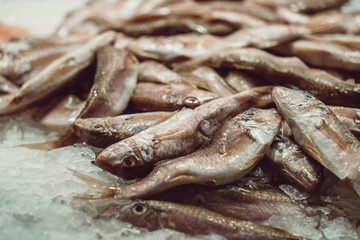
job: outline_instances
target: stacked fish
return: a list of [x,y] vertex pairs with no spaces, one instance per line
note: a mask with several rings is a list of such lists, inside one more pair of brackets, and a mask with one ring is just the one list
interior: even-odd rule
[[[122,0],[112,1],[99,0],[91,2],[85,7],[68,15],[54,35],[42,39],[27,37],[17,38],[0,45],[0,115],[8,115],[26,110],[44,125],[63,134],[61,138],[52,142],[27,144],[29,148],[52,149],[82,142],[101,148],[94,164],[128,182],[118,185],[103,182],[74,171],[75,175],[99,189],[100,194],[79,196],[81,200],[107,202],[97,217],[119,219],[150,230],[170,228],[192,235],[220,234],[227,239],[304,239],[281,230],[256,223],[272,216],[300,212],[310,216],[318,214],[307,202],[294,200],[279,190],[279,182],[286,182],[315,196],[323,180],[324,168],[349,185],[360,198],[360,111],[360,87],[358,75],[360,68],[360,16],[359,12],[343,13],[339,9],[347,0],[255,0],[233,1],[157,0],[138,1]],[[275,169],[276,173],[266,174],[266,169]],[[124,199],[137,199],[130,202]]]

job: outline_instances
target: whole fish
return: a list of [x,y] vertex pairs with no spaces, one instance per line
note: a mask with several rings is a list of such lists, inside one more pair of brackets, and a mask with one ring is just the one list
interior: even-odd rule
[[152,231],[164,228],[168,228],[183,232],[189,235],[201,235],[216,234],[224,237],[229,240],[248,239],[260,240],[273,239],[285,239],[289,240],[304,239],[304,238],[295,236],[282,230],[246,221],[243,221],[232,218],[226,217],[208,210],[194,206],[160,201],[148,200],[146,201],[122,202],[107,202],[105,207],[98,211],[97,218],[110,219],[114,218],[123,221],[129,222],[135,226],[145,228]]
[[132,136],[171,117],[175,113],[171,112],[151,112],[147,113],[126,114],[114,117],[91,118],[87,118],[83,119],[79,118],[74,121],[71,126],[71,129],[74,134],[78,136],[80,140],[94,146],[104,148],[110,145]]
[[24,84],[16,95],[6,107],[0,109],[0,114],[6,114],[19,111],[29,106],[34,103],[44,99],[57,92],[74,81],[79,73],[89,66],[95,57],[95,52],[100,48],[109,44],[114,40],[115,36],[114,32],[106,32],[94,38],[79,48],[67,54],[51,63],[38,74]]
[[342,45],[328,41],[322,40],[317,40],[301,39],[275,47],[273,50],[278,53],[280,53],[289,56],[294,56],[298,57],[305,62],[310,65],[322,68],[333,68],[350,71],[360,71],[360,52]]
[[288,8],[295,12],[300,12],[313,13],[341,7],[344,4],[349,0],[320,0],[316,1],[308,0],[250,0],[250,2],[270,7],[276,7],[283,6]]
[[183,109],[167,120],[145,130],[131,137],[110,146],[97,156],[96,165],[116,175],[128,177],[141,176],[144,172],[148,172],[152,165],[161,160],[168,159],[188,154],[194,151],[210,140],[213,135],[222,125],[224,121],[243,111],[255,106],[263,106],[273,101],[267,97],[272,86],[268,86],[241,92],[238,94],[223,98],[216,99],[194,109],[187,108]]
[[360,106],[360,84],[355,84],[351,82],[345,82],[321,70],[310,68],[297,58],[291,57],[286,58],[276,56],[259,49],[251,48],[241,48],[239,49],[231,49],[220,51],[216,53],[179,64],[175,65],[176,70],[185,70],[192,69],[200,65],[208,65],[216,68],[225,67],[249,71],[255,73],[261,73],[265,79],[274,84],[303,89],[316,96],[327,104],[350,106]]
[[282,175],[286,179],[300,188],[308,192],[315,192],[319,187],[323,179],[323,175],[322,168],[318,165],[313,162],[314,160],[312,159],[303,152],[298,145],[285,135],[279,133],[275,138],[269,149],[266,154],[269,161],[274,167],[274,169]]
[[296,141],[306,153],[315,159],[341,179],[343,181],[348,183],[360,197],[360,143],[349,130],[344,127],[338,119],[326,106],[326,105],[305,91],[295,90],[282,87],[276,87],[273,91],[273,98],[279,110],[289,124],[293,132]]
[[212,141],[204,147],[197,151],[181,157],[157,164],[153,171],[145,178],[133,184],[122,186],[112,187],[111,190],[114,194],[114,198],[121,199],[133,199],[150,195],[160,192],[179,185],[194,183],[211,186],[215,186],[227,184],[234,182],[240,179],[247,173],[262,159],[279,129],[281,117],[275,109],[263,110],[254,108],[239,114],[224,124],[221,128],[214,136]]
[[135,109],[143,111],[173,111],[182,109],[184,107],[190,108],[194,108],[199,106],[214,99],[219,98],[219,95],[187,85],[181,84],[172,84],[168,85],[152,83],[139,83],[136,87],[130,101],[131,106]]
[[97,55],[97,63],[95,79],[93,86],[86,101],[86,105],[79,115],[79,118],[95,117],[114,116],[121,114],[126,108],[137,83],[138,69],[138,60],[131,53],[126,50],[118,50],[110,46],[106,46],[103,48],[98,50]]

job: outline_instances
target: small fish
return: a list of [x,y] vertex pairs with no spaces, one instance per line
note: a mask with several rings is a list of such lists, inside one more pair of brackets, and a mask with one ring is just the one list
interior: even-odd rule
[[326,105],[305,91],[289,89],[284,87],[275,87],[273,91],[273,99],[279,110],[288,123],[292,130],[296,141],[304,151],[332,172],[343,181],[348,183],[360,197],[360,143],[349,130],[345,128],[334,114],[328,109]]
[[282,175],[286,179],[300,188],[308,192],[315,192],[319,187],[322,182],[323,178],[323,174],[322,169],[319,165],[315,164],[314,160],[312,159],[302,151],[298,145],[285,135],[279,134],[275,138],[272,144],[266,154],[269,161],[274,167],[274,169]]
[[[243,71],[239,71],[233,70],[225,77],[225,81],[234,89],[238,92],[239,92],[256,87],[263,85],[261,80],[256,76],[253,74]],[[268,85],[266,83],[266,81],[264,85]]]
[[114,40],[115,36],[114,32],[106,32],[94,38],[79,48],[67,54],[51,63],[38,74],[24,84],[16,95],[6,107],[0,109],[0,114],[6,114],[20,111],[34,103],[46,98],[70,84],[82,70],[89,66],[95,57],[95,52],[100,48],[109,44]]
[[282,230],[250,222],[227,217],[221,215],[205,209],[189,205],[179,204],[161,201],[148,200],[146,201],[122,202],[106,202],[106,206],[103,206],[96,217],[106,219],[117,219],[123,221],[129,222],[135,226],[148,229],[150,231],[167,228],[176,230],[192,236],[197,235],[203,235],[216,234],[224,237],[229,240],[248,239],[260,240],[273,239],[295,240],[304,238],[295,236]]
[[214,136],[211,142],[199,150],[184,156],[163,162],[157,164],[152,172],[145,178],[135,183],[126,186],[112,187],[111,190],[114,194],[114,198],[119,199],[133,199],[151,195],[179,185],[194,183],[211,186],[215,186],[227,184],[234,182],[240,179],[254,167],[264,156],[280,127],[281,117],[275,109],[263,110],[254,108],[239,114],[224,124]]
[[41,119],[41,124],[54,131],[64,134],[68,131],[71,125],[75,120],[83,109],[85,105],[85,101],[84,101],[73,95],[69,95],[64,98],[52,109]]
[[94,83],[87,99],[85,107],[79,115],[79,118],[95,117],[114,116],[121,114],[127,106],[133,92],[136,86],[138,73],[138,61],[133,54],[124,49],[118,50],[110,46],[106,46],[98,50],[97,55],[97,65]]
[[250,2],[274,8],[275,7],[283,6],[288,8],[295,12],[315,13],[331,9],[339,8],[340,7],[348,1],[349,0],[320,0],[316,1],[310,0],[250,0]]
[[144,61],[139,64],[139,73],[138,80],[141,82],[151,82],[167,84],[178,84],[183,83],[182,78],[180,75],[173,71],[168,68],[164,65],[155,61],[149,60],[145,61]]
[[268,95],[273,86],[268,86],[242,92],[228,97],[216,99],[194,109],[187,108],[183,109],[167,120],[145,130],[131,137],[110,146],[97,156],[96,165],[116,175],[128,178],[143,174],[151,169],[152,165],[161,160],[168,159],[188,154],[194,151],[210,140],[213,135],[222,125],[224,121],[243,111],[255,106],[264,106],[271,102]]
[[152,83],[139,83],[136,87],[130,101],[131,106],[135,109],[143,111],[173,111],[182,109],[184,107],[190,108],[194,108],[212,100],[220,97],[219,95],[187,85],[181,84],[172,84],[168,85]]
[[288,43],[284,44],[274,48],[273,50],[278,53],[289,56],[294,56],[298,57],[306,63],[310,65],[322,68],[334,68],[342,70],[353,71],[360,71],[360,51],[355,51],[355,50],[339,44],[324,40],[317,40],[301,39]]
[[76,119],[71,126],[72,132],[79,137],[80,140],[94,146],[104,148],[122,140],[132,136],[171,117],[175,113],[171,112],[148,112],[150,113],[145,113],[127,114],[114,117],[90,118],[81,119],[81,118]]
[[175,71],[193,69],[200,65],[206,65],[217,68],[224,67],[248,71],[254,73],[261,73],[266,80],[274,84],[303,89],[314,95],[327,104],[339,105],[355,107],[360,105],[360,84],[356,84],[351,82],[345,82],[321,70],[310,68],[299,59],[294,57],[279,57],[271,54],[259,49],[251,48],[238,48],[225,50],[206,56],[182,63],[175,64]]
[[312,35],[311,37],[315,38],[316,39],[320,39],[329,41],[344,45],[345,46],[355,50],[360,50],[360,36],[356,35],[342,34],[323,34],[319,35]]

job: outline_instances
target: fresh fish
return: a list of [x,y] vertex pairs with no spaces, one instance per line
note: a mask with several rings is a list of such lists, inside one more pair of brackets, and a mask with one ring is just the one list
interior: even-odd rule
[[7,80],[6,78],[0,75],[0,95],[3,94],[13,93],[14,94],[19,91],[19,87],[12,82]]
[[96,165],[118,176],[132,177],[142,175],[146,172],[157,162],[164,159],[168,159],[188,154],[194,151],[210,140],[213,135],[222,125],[224,121],[243,111],[255,106],[264,106],[270,102],[268,96],[272,86],[268,86],[241,92],[238,94],[223,98],[216,99],[194,109],[187,108],[183,109],[167,120],[145,130],[131,137],[110,146],[97,156]]
[[354,11],[356,12],[346,13],[338,12],[315,15],[306,25],[313,33],[343,33],[351,35],[360,35],[360,11]]
[[129,22],[122,27],[120,31],[127,35],[134,37],[137,37],[145,35],[149,35],[153,36],[160,35],[173,35],[186,33],[209,34],[223,36],[231,33],[237,29],[233,26],[219,21],[208,21],[207,19],[201,18],[194,16],[184,15],[180,16],[169,15],[165,16],[161,16],[161,18],[149,18],[144,21],[137,21]]
[[281,117],[275,109],[265,110],[254,108],[239,114],[229,121],[215,134],[213,140],[207,145],[201,149],[187,155],[157,164],[153,171],[145,178],[133,184],[110,188],[114,194],[114,198],[121,199],[133,199],[150,195],[155,194],[176,186],[185,184],[194,183],[211,186],[215,186],[227,184],[234,182],[240,179],[247,173],[262,159],[279,129]]
[[183,232],[189,235],[202,235],[215,234],[223,236],[228,240],[249,239],[259,240],[272,239],[285,239],[289,240],[304,239],[301,237],[297,237],[282,230],[246,221],[243,221],[232,218],[226,217],[208,210],[194,206],[160,201],[146,200],[148,201],[120,202],[106,202],[106,206],[103,206],[96,217],[106,219],[117,219],[123,221],[129,222],[135,226],[145,228],[152,231],[164,228],[168,228]]
[[149,60],[148,61],[144,61],[139,64],[139,74],[138,79],[141,83],[141,81],[146,82],[153,82],[167,84],[178,84],[183,83],[182,77],[162,64],[155,61]]
[[295,12],[300,12],[313,13],[341,7],[344,4],[349,0],[320,0],[316,1],[310,0],[250,0],[250,2],[270,7],[276,7],[283,6],[288,8]]
[[73,95],[68,95],[61,101],[50,111],[41,119],[41,124],[54,131],[61,132],[59,133],[65,134],[69,129],[71,125],[75,120],[83,109],[85,105],[85,101],[83,101],[77,97]]
[[322,40],[315,40],[301,39],[275,47],[273,50],[278,53],[284,54],[288,56],[294,56],[298,57],[306,63],[313,66],[324,68],[333,68],[350,71],[360,71],[360,51],[356,51],[352,49],[342,45],[328,41]]
[[109,44],[114,40],[115,36],[114,32],[106,32],[94,38],[81,47],[67,54],[53,62],[45,68],[37,75],[28,81],[23,85],[18,93],[5,108],[0,108],[0,114],[6,114],[19,111],[29,106],[34,103],[44,99],[62,89],[75,80],[77,75],[88,66],[89,66],[95,57],[95,52],[100,48]]
[[138,61],[132,54],[125,50],[117,50],[110,46],[106,46],[103,48],[98,50],[97,55],[97,67],[94,84],[86,101],[86,105],[81,113],[80,112],[79,118],[95,117],[114,116],[121,114],[126,108],[137,83],[138,69]]
[[2,74],[16,83],[16,84],[21,85],[30,79],[38,74],[52,62],[58,58],[70,52],[84,44],[82,40],[81,42],[77,42],[68,44],[61,44],[55,45],[43,44],[46,46],[41,46],[32,48],[26,51],[22,51],[9,58],[3,58],[1,63],[0,72]]
[[80,140],[94,146],[104,148],[122,140],[132,136],[171,117],[175,113],[171,112],[151,112],[147,113],[127,114],[114,117],[90,118],[83,119],[79,118],[74,121],[71,127],[73,133],[78,136]]
[[258,76],[256,76],[253,74],[243,71],[239,71],[233,70],[226,76],[225,81],[234,89],[238,92],[239,92],[256,87],[263,85],[260,80]]
[[216,53],[189,61],[175,65],[175,70],[187,70],[192,69],[200,65],[206,65],[217,68],[224,67],[249,71],[255,73],[261,73],[264,79],[274,84],[303,89],[316,96],[327,104],[347,106],[360,106],[360,84],[355,84],[351,82],[345,82],[323,71],[307,67],[302,61],[294,57],[289,58],[275,56],[259,49],[249,48],[241,48],[239,49],[231,49],[220,51]]
[[319,39],[326,40],[344,45],[355,50],[360,50],[360,36],[351,35],[347,34],[322,34],[320,35],[310,36],[313,37],[316,39]]
[[298,145],[285,135],[279,134],[275,138],[269,149],[266,154],[269,161],[274,167],[274,169],[282,175],[286,179],[300,188],[308,192],[315,192],[319,187],[323,179],[323,175],[322,168],[318,165],[313,162],[314,160],[312,159],[303,152]]
[[191,74],[201,79],[203,79],[203,82],[206,82],[206,90],[207,90],[216,94],[217,94],[222,97],[229,96],[235,94],[236,92],[229,86],[227,84],[221,76],[215,71],[211,68],[206,66],[200,66],[191,72]]
[[328,106],[329,109],[333,112],[343,125],[345,127],[351,131],[359,140],[360,138],[360,109],[356,108],[351,108],[339,106]]
[[345,128],[334,114],[320,101],[305,91],[295,90],[282,87],[276,87],[273,91],[273,98],[279,110],[289,124],[293,132],[296,141],[306,153],[315,159],[332,172],[343,181],[348,183],[360,197],[360,143],[349,130]]
[[194,108],[199,106],[214,99],[219,98],[219,95],[187,85],[181,84],[172,84],[168,85],[152,83],[139,83],[136,87],[130,101],[131,106],[137,110],[146,111],[173,111],[181,109],[184,107],[190,108]]

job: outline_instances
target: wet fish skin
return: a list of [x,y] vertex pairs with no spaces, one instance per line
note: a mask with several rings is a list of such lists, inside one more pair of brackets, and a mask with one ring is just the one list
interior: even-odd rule
[[304,91],[290,89],[283,87],[275,87],[272,94],[274,101],[280,112],[289,124],[293,132],[295,140],[304,151],[332,172],[343,181],[348,183],[353,189],[360,197],[360,143],[350,131],[344,127],[338,119],[326,106],[326,105],[308,93]]
[[[273,86],[268,86],[242,92],[238,94],[223,98],[216,99],[198,107],[193,110],[188,108],[183,109],[167,120],[124,140],[110,146],[97,156],[96,165],[116,175],[128,178],[145,173],[140,171],[143,167],[147,173],[154,163],[164,159],[168,159],[191,153],[208,141],[213,135],[222,125],[224,121],[251,107],[258,106],[263,106],[269,103],[268,96]],[[264,101],[263,96],[266,96]]]
[[213,186],[223,185],[237,181],[253,168],[261,159],[262,159],[279,129],[281,117],[275,109],[265,110],[253,108],[243,113],[239,114],[224,124],[214,136],[211,142],[199,150],[184,156],[159,163],[149,175],[136,183],[116,188],[114,197],[121,199],[132,199],[146,196],[163,191],[175,186],[192,183]]
[[110,46],[106,46],[98,50],[97,55],[97,68],[95,76],[95,81],[87,99],[85,107],[79,115],[79,118],[95,117],[114,116],[121,114],[127,106],[133,92],[136,86],[138,73],[138,61],[135,56],[126,50],[117,50]]
[[243,71],[234,71],[236,70],[232,71],[225,77],[225,81],[234,89],[238,92],[256,87],[263,85],[261,81],[255,76],[250,73]]
[[176,84],[183,83],[182,78],[182,77],[175,72],[174,72],[162,64],[158,62],[150,60],[146,60],[148,61],[144,61],[139,64],[139,76],[138,78],[140,82],[153,82],[167,84],[171,84],[175,83]]
[[19,91],[19,87],[15,84],[12,82],[8,80],[4,77],[0,75],[0,95],[3,94],[14,94]]
[[351,133],[359,139],[360,139],[360,109],[356,108],[351,108],[339,106],[328,106],[328,107],[336,116],[346,128],[350,130]]
[[126,114],[114,117],[90,118],[83,119],[79,118],[75,120],[71,126],[72,132],[80,138],[80,140],[94,146],[104,148],[122,140],[132,136],[160,122],[164,121],[170,117],[175,113],[172,112],[151,112],[147,113]]
[[95,56],[95,52],[100,48],[109,44],[114,40],[115,36],[114,32],[106,32],[96,37],[81,47],[72,52],[69,53],[58,59],[53,62],[37,75],[28,81],[23,85],[18,93],[5,108],[0,109],[0,114],[6,114],[15,112],[23,109],[36,102],[44,99],[54,93],[60,90],[73,81],[79,73],[91,64]]
[[312,159],[303,152],[298,145],[285,135],[279,134],[275,138],[272,144],[266,154],[268,160],[274,167],[274,169],[287,179],[290,182],[294,184],[300,188],[308,192],[312,193],[316,191],[319,187],[323,179],[323,175],[322,168],[318,165],[313,162],[314,160]]
[[180,84],[172,84],[168,85],[152,83],[140,83],[136,86],[130,101],[131,106],[135,109],[143,111],[172,111],[179,110],[185,107],[190,108],[194,108],[204,104],[212,100],[220,97],[219,95],[200,89],[188,85]]
[[129,222],[138,227],[143,227],[151,231],[163,228],[168,228],[183,232],[189,235],[200,235],[217,234],[223,236],[227,239],[277,239],[303,239],[303,238],[292,235],[284,231],[275,228],[264,226],[254,223],[235,219],[223,216],[205,209],[183,204],[178,204],[160,201],[146,200],[148,201],[118,202],[107,203],[107,205],[100,213],[97,217],[108,219],[115,218],[119,220]]
[[216,53],[179,64],[174,64],[175,70],[187,70],[192,69],[199,65],[206,65],[217,68],[222,67],[226,67],[243,70],[256,73],[261,72],[266,79],[274,84],[303,89],[314,95],[327,104],[347,106],[355,107],[360,105],[360,84],[356,84],[349,82],[345,82],[323,71],[307,67],[302,61],[294,57],[288,58],[276,56],[259,49],[249,48],[240,48],[238,49],[231,49],[220,51]]

